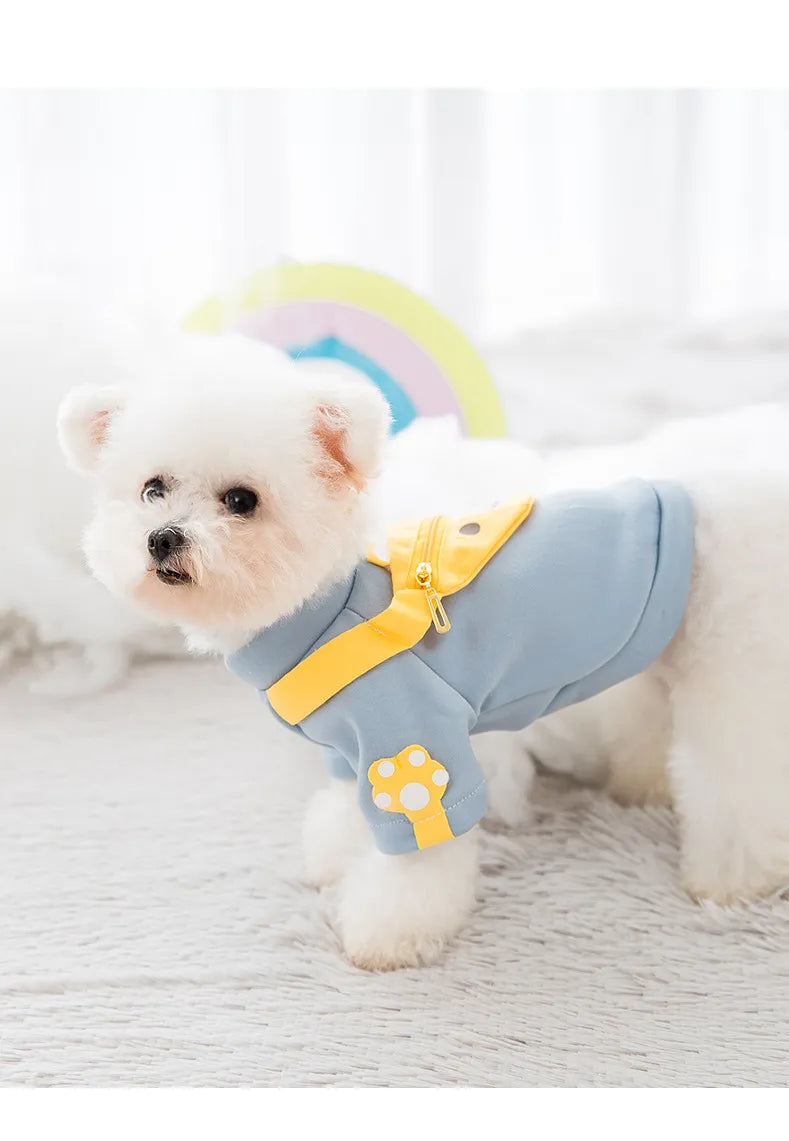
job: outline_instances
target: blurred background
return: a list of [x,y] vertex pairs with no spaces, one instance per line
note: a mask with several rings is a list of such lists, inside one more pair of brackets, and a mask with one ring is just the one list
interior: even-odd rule
[[165,91],[29,91],[0,93],[0,245],[7,270],[55,273],[113,300],[153,296],[179,314],[202,297],[279,258],[347,261],[386,273],[427,294],[478,340],[507,337],[529,328],[594,314],[634,314],[691,323],[786,309],[789,296],[789,95],[786,91],[497,91],[413,90]]
[[[114,381],[131,369],[163,329],[176,330],[187,313],[211,295],[232,293],[249,274],[282,261],[336,261],[389,274],[447,312],[481,350],[499,391],[510,435],[542,454],[559,447],[629,441],[668,420],[789,396],[789,90],[496,90],[415,88],[390,90],[0,90],[0,482],[33,487],[32,495],[0,499],[0,663],[8,654],[7,615],[21,615],[47,645],[72,638],[61,617],[82,610],[94,616],[111,602],[97,586],[77,604],[78,582],[85,587],[78,537],[89,512],[89,489],[64,469],[53,428],[57,400],[73,383]],[[39,566],[42,549],[52,554],[56,540],[67,561]],[[121,333],[99,305],[132,328]],[[28,548],[6,537],[28,535]]]

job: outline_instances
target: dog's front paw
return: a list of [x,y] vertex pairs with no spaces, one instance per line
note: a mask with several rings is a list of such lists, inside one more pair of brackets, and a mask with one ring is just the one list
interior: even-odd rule
[[334,779],[329,786],[316,792],[310,802],[304,819],[302,832],[304,867],[304,882],[315,888],[327,887],[340,879],[360,850],[372,847],[368,829],[357,803],[355,781]]
[[437,961],[449,940],[459,931],[470,913],[474,901],[477,865],[476,835],[472,833],[426,850],[408,855],[384,856],[377,851],[355,861],[340,884],[338,921],[343,945],[350,962],[363,969],[380,971],[433,964]]
[[110,688],[123,678],[129,669],[130,657],[128,650],[121,644],[107,643],[90,643],[77,650],[66,647],[56,647],[38,657],[39,667],[46,659],[46,666],[30,684],[30,691],[37,696],[61,698],[76,698],[90,696]]

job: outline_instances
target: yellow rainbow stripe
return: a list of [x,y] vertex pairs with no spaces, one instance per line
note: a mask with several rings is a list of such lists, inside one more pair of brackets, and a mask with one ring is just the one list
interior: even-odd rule
[[425,300],[390,278],[351,266],[319,263],[308,265],[283,265],[256,273],[246,281],[235,295],[224,299],[215,295],[190,313],[183,325],[188,331],[217,334],[239,319],[271,306],[290,302],[333,301],[367,311],[389,322],[422,348],[440,370],[463,413],[469,434],[476,436],[500,436],[505,434],[505,419],[493,382],[481,357],[457,327]]

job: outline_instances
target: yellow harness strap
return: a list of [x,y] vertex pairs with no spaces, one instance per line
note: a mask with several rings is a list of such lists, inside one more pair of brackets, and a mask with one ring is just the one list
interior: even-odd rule
[[388,659],[416,645],[432,624],[440,634],[451,629],[440,599],[467,586],[531,512],[534,500],[530,497],[474,516],[454,520],[439,516],[394,528],[389,536],[389,564],[369,554],[370,561],[390,568],[393,584],[393,601],[383,612],[341,634],[311,653],[265,692],[272,707],[279,716],[292,726],[299,723],[348,685]]
[[289,724],[295,725],[363,674],[392,657],[416,644],[424,635],[431,623],[431,615],[426,609],[421,591],[411,590],[397,593],[388,608],[375,617],[352,628],[320,647],[302,661],[266,691],[270,703],[279,716]]

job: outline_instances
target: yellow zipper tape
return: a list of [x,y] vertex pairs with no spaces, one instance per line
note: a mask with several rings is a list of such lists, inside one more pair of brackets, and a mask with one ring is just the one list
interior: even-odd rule
[[[420,641],[432,623],[442,634],[449,629],[449,620],[441,603],[442,598],[459,591],[475,577],[530,513],[534,502],[531,497],[462,520],[436,516],[394,531],[390,538],[390,562],[395,594],[389,607],[376,616],[343,633],[314,651],[266,691],[271,706],[282,719],[293,725],[301,721],[359,677]],[[449,540],[473,524],[479,531],[449,550]],[[422,562],[430,565],[430,574],[420,586],[416,570]]]

